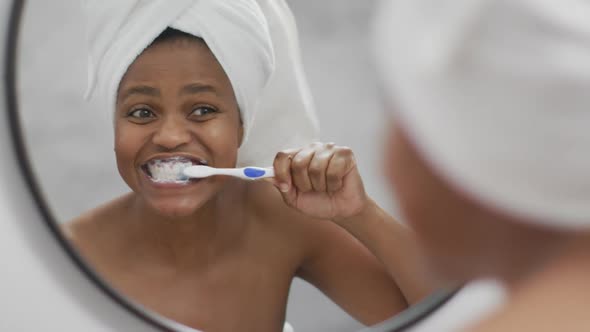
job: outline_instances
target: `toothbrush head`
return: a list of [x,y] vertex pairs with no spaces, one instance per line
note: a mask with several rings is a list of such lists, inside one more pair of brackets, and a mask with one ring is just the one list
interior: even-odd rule
[[152,181],[158,183],[188,183],[190,179],[182,173],[183,169],[192,166],[207,163],[203,160],[195,159],[182,156],[171,156],[173,157],[159,158],[154,158],[141,165],[141,168]]
[[211,167],[202,165],[198,165],[194,166],[190,166],[185,168],[178,175],[180,179],[180,177],[196,178],[201,178],[208,177],[215,174],[215,169]]

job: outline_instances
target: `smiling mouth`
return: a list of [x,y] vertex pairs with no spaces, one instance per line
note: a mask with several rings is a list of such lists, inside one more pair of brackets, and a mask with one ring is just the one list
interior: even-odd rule
[[192,179],[184,175],[182,171],[187,167],[195,165],[208,165],[207,161],[200,159],[196,159],[180,156],[168,157],[170,158],[153,159],[141,165],[141,168],[152,181],[156,183],[181,184],[187,184],[197,179]]

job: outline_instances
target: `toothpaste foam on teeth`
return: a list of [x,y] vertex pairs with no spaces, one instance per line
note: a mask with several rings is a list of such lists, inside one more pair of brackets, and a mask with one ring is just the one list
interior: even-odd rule
[[188,182],[189,178],[182,173],[185,168],[193,165],[192,162],[188,161],[184,159],[168,159],[166,160],[156,160],[149,162],[147,166],[151,175],[151,178],[156,182],[179,183]]

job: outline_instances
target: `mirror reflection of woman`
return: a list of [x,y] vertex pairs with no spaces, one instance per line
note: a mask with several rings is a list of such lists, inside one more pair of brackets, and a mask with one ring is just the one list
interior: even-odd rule
[[[255,1],[233,1],[228,8],[216,1],[198,1],[201,10],[214,13],[221,28],[203,32],[204,38],[182,31],[183,22],[208,18],[193,15],[191,4],[179,9],[180,17],[173,28],[165,26],[140,52],[117,78],[116,91],[111,91],[114,105],[114,148],[119,174],[132,191],[90,211],[64,226],[66,233],[94,269],[124,295],[146,307],[188,326],[209,331],[277,331],[283,327],[288,293],[292,279],[297,276],[309,281],[354,317],[366,324],[375,324],[401,311],[428,292],[428,283],[415,277],[420,265],[413,254],[400,254],[391,261],[381,262],[370,252],[381,250],[376,242],[366,247],[338,225],[355,224],[360,217],[392,224],[399,229],[399,250],[411,248],[410,234],[385,213],[366,195],[351,149],[331,144],[315,143],[273,154],[276,177],[271,181],[247,181],[219,176],[185,182],[166,181],[163,174],[182,163],[201,164],[223,168],[235,167],[252,123],[249,117],[254,100],[263,89],[267,77],[253,64],[253,69],[236,68],[250,63],[234,63],[237,54],[224,56],[223,29],[236,23],[219,21],[230,15],[260,17],[261,13]],[[266,60],[256,48],[272,51],[272,45],[262,37],[262,45],[243,45],[245,58],[254,54],[261,63]],[[249,28],[264,37],[267,29],[263,20],[246,20],[250,26],[242,36],[247,39]],[[121,69],[120,61],[108,51],[96,66],[110,64]],[[241,85],[249,74],[258,76],[259,90]],[[126,17],[131,20],[155,8],[131,8]],[[109,84],[100,71],[95,78],[99,89]],[[124,21],[122,31],[129,28],[133,21]],[[109,7],[109,1],[97,6]],[[156,1],[144,6],[158,5]]]
[[507,291],[507,298],[492,314],[464,330],[475,332],[524,331],[590,331],[590,93],[590,3],[584,0],[552,1],[507,0],[486,1],[386,0],[379,9],[375,41],[378,64],[387,101],[394,116],[387,146],[387,169],[402,211],[435,270],[447,280],[456,281],[492,278],[500,281]]

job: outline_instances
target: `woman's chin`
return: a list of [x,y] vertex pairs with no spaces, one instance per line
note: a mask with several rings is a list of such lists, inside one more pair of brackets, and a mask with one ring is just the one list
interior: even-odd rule
[[166,218],[183,218],[188,217],[195,214],[202,206],[204,202],[188,201],[183,201],[175,200],[171,201],[167,200],[159,200],[155,201],[149,202],[152,209],[159,215]]

